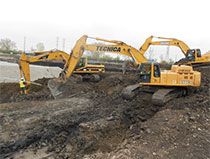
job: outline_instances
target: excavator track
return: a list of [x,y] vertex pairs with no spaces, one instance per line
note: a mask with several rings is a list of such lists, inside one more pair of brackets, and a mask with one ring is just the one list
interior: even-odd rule
[[165,88],[163,89],[159,89],[153,94],[152,98],[152,102],[154,105],[158,105],[161,106],[165,104],[169,101],[173,99],[183,95],[185,93],[185,89],[170,88],[166,89]]
[[133,85],[127,86],[127,87],[123,89],[122,93],[122,97],[125,99],[129,100],[134,98],[139,92],[153,93],[152,98],[152,104],[160,106],[162,106],[171,100],[178,97],[185,96],[188,92],[189,91],[185,88],[169,88],[151,87],[143,86],[139,84],[135,84]]

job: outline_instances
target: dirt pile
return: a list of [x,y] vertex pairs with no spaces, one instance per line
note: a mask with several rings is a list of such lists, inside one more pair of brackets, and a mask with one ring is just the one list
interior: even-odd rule
[[5,103],[9,102],[9,98],[15,94],[15,93],[19,93],[20,90],[19,85],[20,84],[14,83],[0,83],[0,92],[1,94],[0,99],[0,103]]
[[[202,84],[197,93],[190,96],[175,99],[167,104],[163,107],[158,107],[151,104],[151,94],[142,93],[131,100],[124,100],[121,96],[121,91],[125,86],[136,83],[136,74],[130,74],[123,75],[116,73],[103,75],[104,79],[97,83],[89,82],[85,82],[73,84],[69,81],[64,89],[65,98],[55,100],[51,100],[51,96],[44,97],[50,92],[46,86],[47,79],[42,79],[38,82],[44,83],[45,87],[37,87],[32,89],[31,95],[36,92],[42,98],[24,98],[16,96],[10,93],[4,98],[6,102],[11,102],[13,98],[20,102],[4,103],[0,104],[0,151],[1,157],[28,158],[89,158],[94,159],[113,158],[191,158],[195,156],[198,158],[206,158],[210,155],[209,150],[210,127],[209,123],[210,109],[210,89],[209,81],[210,77],[208,68],[202,68]],[[9,85],[4,85],[5,88],[16,88]]]
[[[133,101],[126,101],[121,98],[121,91],[126,85],[136,83],[136,76],[131,74],[122,76],[114,74],[116,75],[104,75],[104,79],[97,83],[85,82],[83,83],[71,84],[67,82],[67,85],[65,94],[68,98],[50,101],[41,101],[27,102],[28,100],[33,100],[25,97],[24,99],[20,98],[21,100],[26,102],[5,104],[1,104],[1,121],[3,130],[1,134],[2,141],[0,148],[1,154],[8,155],[12,155],[20,150],[25,152],[39,150],[47,147],[47,149],[44,153],[49,155],[53,154],[53,156],[68,156],[74,158],[80,157],[87,153],[91,153],[100,150],[104,152],[110,152],[122,141],[130,124],[140,119],[142,120],[154,114],[145,114],[144,107],[139,111],[137,105],[132,106]],[[80,103],[82,99],[88,99],[91,101],[85,103],[84,109],[80,109],[76,103],[73,103],[76,109],[80,110],[76,113],[69,113],[68,108],[73,104],[66,99],[70,100],[76,98],[79,103]],[[15,122],[25,120],[28,122],[26,123],[22,122],[22,125]],[[130,107],[130,106],[134,108],[133,112]],[[37,98],[32,98],[35,100],[40,100]],[[59,116],[59,111],[63,115]],[[11,127],[11,125],[16,125],[15,127]],[[138,100],[142,103],[146,102]],[[149,105],[146,109],[150,109]],[[133,117],[136,113],[137,117]],[[6,120],[7,125],[4,124]],[[125,83],[130,79],[129,82]],[[12,97],[7,98],[11,99]]]
[[194,69],[194,70],[201,72],[201,75],[202,77],[200,90],[203,92],[207,92],[206,93],[210,90],[208,90],[210,87],[210,76],[209,71],[210,73],[210,67],[202,67]]
[[[128,85],[136,82],[136,75],[134,74],[121,75],[120,73],[114,74],[116,73],[106,73],[101,75],[102,80],[97,83],[95,82],[87,82],[77,81],[79,80],[74,81],[74,74],[73,76],[73,80],[71,80],[67,81],[65,85],[61,89],[63,93],[63,98],[68,97],[83,96],[91,98],[97,97],[98,94],[104,94],[105,92],[105,95],[110,94],[110,96],[113,92],[117,92],[120,93],[123,88]],[[30,100],[31,101],[53,99],[49,89],[48,90],[47,84],[50,79],[48,78],[44,78],[34,81],[34,83],[40,84],[43,86],[36,85],[32,83],[30,88],[30,92],[29,93],[24,95],[20,93],[19,83],[0,83],[0,88],[1,94],[0,99],[0,103],[15,102],[26,101]]]
[[[91,103],[88,99],[82,98],[79,99],[75,98],[70,99],[64,99],[55,101],[28,102],[20,104],[16,103],[11,103],[10,105],[2,104],[0,108],[1,110],[1,132],[0,136],[1,140],[0,149],[0,154],[6,156],[20,150],[23,150],[29,146],[33,144],[32,150],[39,149],[45,145],[48,145],[50,151],[50,143],[54,140],[61,134],[65,132],[70,135],[72,129],[76,126],[78,122],[81,122],[81,116],[84,120],[88,118],[88,111],[87,110],[91,111]],[[87,112],[82,115],[78,115],[83,111],[87,111]],[[14,110],[16,112],[14,115]],[[56,137],[53,139],[51,138]],[[77,105],[77,107],[74,106]]]
[[[202,83],[196,94],[189,96],[176,99],[168,103],[163,107],[159,108],[151,107],[152,109],[157,108],[153,111],[153,115],[142,120],[142,112],[140,111],[144,106],[147,107],[146,103],[142,103],[135,107],[135,106],[128,108],[125,112],[127,118],[130,123],[126,136],[118,145],[114,151],[102,153],[100,150],[92,154],[86,154],[84,158],[93,159],[101,159],[106,158],[115,159],[130,158],[134,159],[141,158],[184,158],[188,159],[195,158],[209,158],[210,154],[210,121],[210,85],[209,78],[210,80],[209,68],[204,67],[202,68],[196,69],[202,72]],[[139,96],[132,102],[137,103],[141,101],[137,101],[143,96]],[[151,108],[150,110],[146,109],[147,110],[143,110],[147,115],[150,111],[152,115]],[[130,111],[129,115],[126,114]],[[144,101],[147,98],[143,98]],[[158,113],[154,113],[155,111]]]
[[19,83],[0,83],[0,92],[1,94],[0,99],[0,103],[17,102],[25,101],[30,100],[41,100],[52,99],[51,93],[47,87],[47,83],[49,79],[47,78],[43,78],[35,81],[33,82],[43,85],[41,86],[33,84],[31,84],[30,90],[29,94],[24,95],[20,93],[21,91],[19,85]]
[[[130,128],[130,132],[118,146],[115,150],[109,153],[102,153],[99,151],[93,154],[89,155],[85,155],[86,158],[91,159],[97,158],[98,159],[108,158],[113,159],[130,159],[147,158],[151,159],[156,158],[173,158],[171,159],[184,158],[188,159],[197,158],[208,158],[210,155],[210,139],[209,141],[210,133],[210,120],[209,116],[210,112],[209,108],[198,108],[198,110],[192,110],[188,108],[178,109],[165,109],[156,113],[155,116],[145,122],[141,123],[142,122],[137,123]],[[202,111],[199,113],[197,112]]]

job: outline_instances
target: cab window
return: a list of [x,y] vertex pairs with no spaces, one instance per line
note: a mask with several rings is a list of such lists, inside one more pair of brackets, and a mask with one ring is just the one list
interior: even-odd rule
[[151,65],[144,65],[140,71],[140,74],[151,74]]
[[195,61],[195,50],[193,49],[189,50],[187,52],[187,57],[189,61]]
[[154,77],[160,77],[160,70],[159,65],[154,65]]
[[201,53],[200,49],[197,49],[197,57],[201,57]]
[[142,64],[140,68],[140,70],[138,78],[138,82],[146,83],[150,83],[151,79],[151,64]]

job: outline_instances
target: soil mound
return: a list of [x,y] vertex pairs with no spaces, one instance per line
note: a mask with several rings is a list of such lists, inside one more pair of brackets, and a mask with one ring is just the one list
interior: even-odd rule
[[[53,100],[47,87],[47,81],[50,79],[40,79],[35,82],[42,83],[43,87],[32,85],[31,92],[26,97],[19,94],[19,84],[2,84],[0,88],[7,93],[4,94],[1,90],[0,119],[0,153],[2,158],[10,157],[17,158],[48,158],[89,158],[93,159],[110,158],[191,158],[206,158],[210,155],[209,150],[210,127],[209,123],[210,111],[209,107],[210,105],[210,80],[209,68],[198,68],[202,73],[202,82],[201,86],[196,93],[189,96],[179,98],[171,101],[162,107],[158,107],[151,104],[151,94],[145,93],[141,93],[131,100],[124,100],[121,96],[121,91],[125,86],[136,83],[136,74],[103,74],[103,79],[98,82],[84,82],[72,83],[72,81],[68,81],[63,89],[65,96],[61,99]],[[15,92],[19,96],[14,96]]]
[[35,81],[33,82],[36,83],[43,85],[41,86],[35,84],[31,84],[30,91],[28,94],[21,94],[21,89],[20,91],[19,83],[0,83],[0,103],[17,102],[31,100],[41,100],[52,99],[51,93],[47,87],[47,83],[49,79],[47,78],[43,78]]

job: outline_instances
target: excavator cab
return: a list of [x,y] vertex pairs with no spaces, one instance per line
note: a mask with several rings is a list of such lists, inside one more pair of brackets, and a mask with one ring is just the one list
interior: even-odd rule
[[196,59],[201,57],[201,53],[200,49],[189,49],[188,51],[187,49],[187,53],[186,56],[189,62],[190,61],[196,61]]
[[156,81],[154,80],[151,81],[151,79],[161,78],[160,77],[160,68],[159,64],[149,63],[142,63],[140,67],[139,76],[138,82],[143,83],[150,83]]

